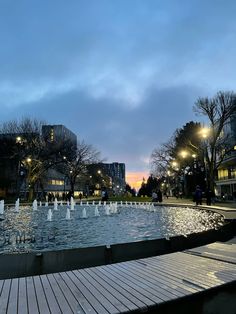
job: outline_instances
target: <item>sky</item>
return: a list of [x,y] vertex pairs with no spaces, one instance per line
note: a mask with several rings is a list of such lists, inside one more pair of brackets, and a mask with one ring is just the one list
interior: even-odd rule
[[235,64],[236,48],[236,1],[212,0],[116,0],[34,0],[0,0],[0,122],[28,116],[44,120],[50,124],[63,124],[77,134],[79,139],[91,144],[100,151],[106,162],[122,162],[126,164],[127,179],[131,186],[137,186],[137,181],[141,182],[143,177],[147,177],[150,170],[150,156],[154,148],[167,141],[175,130],[191,120],[198,121],[202,118],[197,117],[192,109],[195,102],[199,97],[212,96],[219,90],[234,90],[236,81],[236,68]]

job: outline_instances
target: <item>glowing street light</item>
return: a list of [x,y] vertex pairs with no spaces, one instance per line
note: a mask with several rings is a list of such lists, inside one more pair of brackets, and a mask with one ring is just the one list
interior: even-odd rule
[[22,139],[20,136],[17,136],[16,139],[16,143],[21,143]]
[[199,132],[202,138],[205,139],[209,136],[210,129],[205,127],[204,127],[202,128],[201,128],[200,132]]
[[188,152],[184,150],[180,152],[181,157],[185,159],[187,157],[188,153]]
[[32,160],[29,156],[26,160],[29,164]]
[[173,161],[172,164],[173,167],[177,167],[178,165],[179,164],[175,161]]
[[97,173],[100,174],[101,174],[101,170],[98,170]]

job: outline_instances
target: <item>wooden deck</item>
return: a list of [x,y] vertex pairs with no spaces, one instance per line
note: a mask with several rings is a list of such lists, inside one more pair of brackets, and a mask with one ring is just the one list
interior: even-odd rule
[[[141,310],[146,310],[159,304],[197,293],[236,280],[236,243],[229,244],[215,243],[210,245],[181,253],[176,253],[115,264],[59,273],[31,277],[0,280],[0,313],[17,313],[21,314],[28,313],[87,313],[91,314],[126,313]],[[209,258],[206,254],[207,250],[214,251]],[[221,258],[214,259],[217,252],[221,252]]]

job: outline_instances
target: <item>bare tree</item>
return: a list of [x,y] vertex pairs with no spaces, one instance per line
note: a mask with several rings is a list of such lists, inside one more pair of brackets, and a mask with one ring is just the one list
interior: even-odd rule
[[[39,120],[26,117],[19,120],[14,120],[3,123],[0,127],[1,146],[4,149],[1,149],[0,156],[1,160],[5,160],[6,166],[10,162],[15,170],[15,186],[16,194],[19,194],[20,190],[21,177],[24,176],[29,185],[29,190],[33,189],[35,184],[41,175],[43,166],[42,155],[45,154],[45,144],[41,137],[41,130],[42,126],[46,122]],[[7,154],[5,149],[7,146]]]
[[224,130],[226,126],[230,121],[231,117],[236,114],[236,100],[235,93],[231,92],[225,92],[219,91],[214,98],[199,98],[196,102],[194,106],[194,111],[199,114],[208,118],[209,122],[209,135],[204,141],[203,150],[204,148],[205,159],[207,171],[207,181],[209,189],[214,189],[217,170],[222,162],[226,156],[228,154],[232,151],[233,147],[231,140],[230,135],[224,134]]
[[87,144],[83,141],[77,143],[76,156],[73,158],[65,158],[63,159],[64,163],[60,166],[62,170],[69,180],[72,196],[74,193],[75,185],[78,179],[81,179],[86,177],[88,171],[88,167],[89,165],[101,162],[100,156],[100,152],[99,152],[91,145]]

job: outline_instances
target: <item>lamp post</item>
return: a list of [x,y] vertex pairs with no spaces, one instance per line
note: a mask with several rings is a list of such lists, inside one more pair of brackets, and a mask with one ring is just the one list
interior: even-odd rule
[[209,179],[208,169],[207,160],[208,151],[207,148],[206,141],[209,136],[210,129],[205,127],[203,127],[202,129],[201,127],[200,133],[201,139],[202,137],[203,147],[202,151],[203,153],[203,160],[204,170],[206,189],[209,189],[210,184]]

